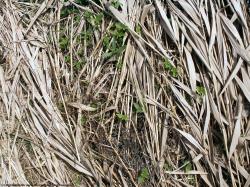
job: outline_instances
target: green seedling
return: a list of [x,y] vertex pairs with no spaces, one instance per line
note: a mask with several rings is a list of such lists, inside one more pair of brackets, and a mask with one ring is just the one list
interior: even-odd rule
[[75,4],[76,3],[80,5],[85,6],[89,5],[89,0],[75,0]]
[[81,19],[81,17],[82,16],[78,15],[74,17],[74,19],[76,23],[80,23]]
[[123,46],[123,39],[127,31],[127,27],[120,23],[117,22],[114,24],[113,25],[110,30],[111,30],[110,33],[109,32],[107,36],[109,39],[113,38],[112,49],[114,49],[118,47]]
[[74,68],[77,70],[82,70],[80,69],[84,66],[85,62],[82,60],[78,60],[80,61],[75,61],[74,64]]
[[105,35],[103,38],[103,45],[105,49],[107,49],[109,45],[111,38],[111,36]]
[[138,103],[134,103],[133,105],[136,113],[143,113],[143,109],[141,105]]
[[[90,2],[89,0],[75,0],[75,4],[76,3],[82,6],[87,6],[91,3]],[[93,2],[94,2],[99,5],[100,5],[100,0],[93,0]]]
[[101,25],[102,20],[104,16],[104,14],[102,13],[100,13],[96,15],[94,13],[86,11],[84,14],[84,16],[87,22],[91,24],[93,27],[97,27]]
[[185,164],[185,168],[184,168],[186,173],[192,170],[192,165],[189,161],[185,161],[184,166]]
[[74,177],[73,183],[75,187],[80,187],[81,185],[81,179],[82,181],[81,176],[77,175],[75,176]]
[[117,113],[116,115],[120,121],[128,122],[127,121],[129,120],[128,116],[120,113]]
[[79,13],[79,10],[75,7],[72,5],[68,6],[62,8],[60,14],[61,14],[61,18],[63,18],[67,17],[72,14],[76,14]]
[[26,148],[28,153],[31,153],[33,151],[31,142],[29,141],[24,141],[25,143]]
[[92,23],[94,19],[94,14],[91,12],[86,11],[84,14],[84,16],[87,22]]
[[149,172],[147,168],[146,167],[142,169],[139,174],[138,179],[138,183],[141,184],[145,183],[149,178]]
[[123,39],[123,38],[125,35],[128,29],[127,26],[126,26],[121,23],[117,22],[112,26],[111,31],[111,32],[115,37],[115,38],[119,39]]
[[[185,161],[184,165],[185,163],[185,169],[184,167],[185,173],[187,173],[192,170],[192,165],[189,161]],[[188,180],[190,184],[194,184],[194,176],[192,175],[188,175]]]
[[98,108],[98,104],[100,103],[93,103],[89,105],[93,108]]
[[64,37],[62,37],[59,39],[59,43],[61,50],[65,51],[68,47],[69,43],[70,43],[68,38]]
[[142,31],[141,29],[141,26],[138,24],[137,24],[135,29],[136,33],[138,33],[140,36]]
[[122,69],[123,64],[122,60],[120,60],[116,63],[116,67],[119,69]]
[[172,65],[167,58],[165,58],[163,64],[164,68],[169,71],[170,70],[171,70],[173,66]]
[[206,93],[206,91],[204,87],[202,86],[197,86],[196,89],[196,93],[200,96],[204,96]]
[[94,21],[96,25],[101,25],[103,17],[104,17],[104,14],[102,13],[100,13],[95,16],[95,21]]
[[85,31],[81,34],[83,38],[87,43],[88,44],[90,44],[93,34],[93,30],[89,29]]
[[108,59],[114,56],[118,56],[117,57],[125,50],[126,46],[122,46],[122,47],[116,49],[114,48],[110,48],[113,49],[109,52],[103,54],[103,58],[106,59]]
[[177,78],[179,75],[178,69],[171,64],[168,59],[165,59],[163,65],[164,67],[171,75],[172,76],[175,78]]
[[103,58],[105,59],[108,59],[114,56],[118,57],[125,49],[127,47],[123,44],[123,40],[125,35],[127,31],[127,27],[120,23],[117,22],[113,24],[109,32],[105,35],[103,39],[103,43],[104,51],[107,51],[103,54]]
[[165,163],[163,167],[166,171],[172,171],[173,169],[171,165],[167,163]]
[[119,2],[119,0],[112,0],[111,5],[115,8],[117,9],[122,8],[122,3]]
[[86,116],[82,116],[81,119],[81,125],[84,125],[87,121],[87,117]]
[[64,61],[67,63],[71,62],[70,61],[70,57],[71,56],[67,55],[64,57]]

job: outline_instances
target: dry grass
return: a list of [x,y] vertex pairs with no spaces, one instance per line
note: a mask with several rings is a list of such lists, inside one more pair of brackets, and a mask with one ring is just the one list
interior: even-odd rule
[[181,0],[175,1],[145,0],[93,1],[73,0],[65,3],[55,0],[35,1],[0,0],[0,8],[0,176],[0,184],[71,184],[75,186],[233,186],[250,186],[250,151],[249,147],[250,133],[250,53],[249,10],[245,1],[235,0]]

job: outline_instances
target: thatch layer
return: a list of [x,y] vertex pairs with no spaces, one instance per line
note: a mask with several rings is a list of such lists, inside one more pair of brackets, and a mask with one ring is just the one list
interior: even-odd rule
[[70,184],[77,186],[235,186],[250,186],[249,150],[250,132],[250,55],[249,10],[246,2],[238,0],[184,0],[172,1],[120,0],[106,1],[82,0],[63,2],[54,0],[36,1],[1,0],[0,5],[0,161],[0,184],[45,184],[49,185]]

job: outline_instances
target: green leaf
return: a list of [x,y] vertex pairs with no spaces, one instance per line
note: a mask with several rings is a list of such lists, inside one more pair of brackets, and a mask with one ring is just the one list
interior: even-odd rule
[[119,69],[122,69],[123,64],[122,60],[120,60],[116,63],[116,67]]
[[103,44],[105,51],[108,47],[111,39],[110,36],[105,35],[103,38]]
[[69,6],[67,7],[63,7],[61,10],[60,15],[61,13],[61,18],[63,18],[67,17],[72,14],[77,13],[78,13],[78,9],[77,9],[73,6]]
[[106,60],[112,57],[113,56],[113,52],[106,52],[102,55],[103,59],[105,59]]
[[117,22],[115,22],[111,27],[110,29],[103,38],[103,51],[108,51],[102,56],[106,59],[111,57],[115,55],[118,56],[121,54],[126,47],[123,43],[124,37],[127,31],[127,27],[121,23]]
[[113,0],[111,3],[113,7],[117,9],[122,7],[122,3],[121,3],[117,0]]
[[125,122],[129,120],[128,116],[120,113],[117,113],[116,115],[120,121],[125,121]]
[[192,170],[192,165],[189,161],[185,161],[186,165],[185,166],[185,171],[186,173]]
[[89,5],[89,0],[75,0],[75,4],[76,3],[80,5],[86,6]]
[[119,55],[125,50],[126,46],[125,44],[124,46],[122,46],[119,48],[115,50],[114,49],[114,54]]
[[100,13],[96,15],[95,19],[95,23],[96,25],[100,25],[103,17],[104,16],[103,13]]
[[83,60],[79,60],[79,61],[74,62],[74,67],[78,70],[80,70],[83,66],[85,63]]
[[140,171],[140,173],[138,177],[138,183],[141,184],[145,182],[145,181],[149,179],[149,172],[147,168],[146,167],[144,168]]
[[117,56],[118,56],[123,52],[126,47],[127,46],[123,46],[117,49],[115,48],[111,48],[111,51],[106,53],[104,53],[102,57],[105,59],[108,59],[116,55]]
[[82,116],[81,119],[81,124],[84,125],[87,121],[87,117],[86,116]]
[[71,56],[67,55],[64,57],[64,61],[67,63],[71,62],[70,61],[70,57]]
[[[192,165],[189,161],[185,161],[184,165],[185,164],[186,164],[184,170],[185,168],[185,173],[187,173],[193,169],[192,166]],[[188,175],[188,178],[189,184],[194,184],[194,176],[192,175]]]
[[81,37],[85,40],[87,45],[91,44],[91,42],[93,35],[93,30],[89,29],[85,31],[84,30],[81,34]]
[[197,86],[196,89],[196,93],[201,96],[204,96],[206,93],[206,91],[204,87],[202,86]]
[[91,12],[86,11],[84,14],[84,16],[87,22],[91,23],[89,24],[94,24],[95,18],[93,13]]
[[115,25],[116,29],[122,31],[126,31],[127,30],[127,26],[126,26],[123,24],[119,22],[116,22]]
[[173,65],[169,62],[170,61],[166,58],[163,63],[164,68],[167,70],[171,70],[173,67]]
[[171,76],[175,77],[175,78],[179,76],[179,74],[178,69],[171,64],[168,59],[165,59],[163,63],[164,68],[168,71],[170,72]]
[[172,171],[173,169],[171,165],[167,163],[164,164],[164,169],[167,171]]
[[136,25],[136,30],[135,28],[136,32],[136,33],[141,34],[141,27],[138,23],[138,25]]
[[177,68],[173,67],[170,72],[171,72],[171,74],[174,78],[178,77],[178,72]]
[[64,50],[66,50],[68,47],[69,43],[69,39],[65,37],[61,37],[59,40],[59,44],[61,49]]
[[143,113],[143,109],[141,105],[139,103],[135,103],[133,104],[136,111],[136,113]]

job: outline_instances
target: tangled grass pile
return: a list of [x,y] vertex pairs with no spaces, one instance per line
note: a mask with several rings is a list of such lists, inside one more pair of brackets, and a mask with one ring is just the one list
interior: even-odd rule
[[249,10],[247,1],[239,0],[104,0],[71,0],[67,1],[51,0],[0,0],[0,168],[0,184],[40,185],[105,186],[211,186],[250,186],[250,180],[250,106],[250,53]]

